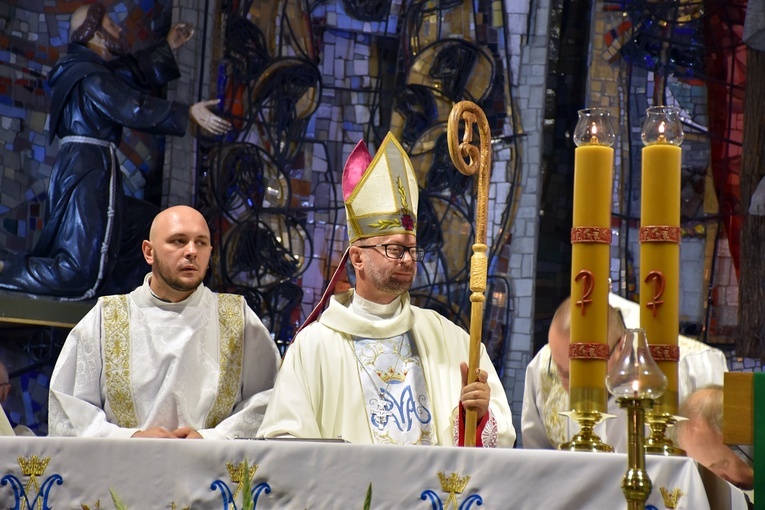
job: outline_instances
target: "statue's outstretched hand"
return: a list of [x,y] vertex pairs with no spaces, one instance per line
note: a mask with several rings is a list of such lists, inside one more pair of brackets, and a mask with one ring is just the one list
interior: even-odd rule
[[208,107],[218,104],[220,100],[209,100],[200,102],[193,104],[190,108],[190,116],[199,126],[216,135],[222,135],[229,131],[232,127],[231,123],[210,111]]
[[166,39],[172,50],[175,50],[179,48],[190,40],[194,33],[194,28],[190,23],[180,22],[172,25]]

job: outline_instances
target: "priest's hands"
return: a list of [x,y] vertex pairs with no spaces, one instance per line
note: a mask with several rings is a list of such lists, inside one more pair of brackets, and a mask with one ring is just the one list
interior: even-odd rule
[[479,420],[485,415],[489,408],[490,396],[490,388],[488,384],[488,373],[484,370],[476,369],[476,373],[479,378],[474,382],[467,385],[468,364],[461,361],[460,368],[462,379],[462,388],[460,400],[464,408],[475,411]]
[[176,438],[185,439],[203,439],[203,436],[193,429],[187,427],[183,427],[175,430],[173,434]]
[[222,135],[229,131],[232,127],[231,123],[210,111],[208,107],[218,104],[218,99],[198,102],[190,107],[189,113],[193,121],[206,130],[216,135]]
[[203,437],[196,431],[188,427],[181,427],[171,432],[162,427],[155,427],[144,430],[140,430],[134,433],[131,437],[138,438],[163,438],[196,439],[202,439]]

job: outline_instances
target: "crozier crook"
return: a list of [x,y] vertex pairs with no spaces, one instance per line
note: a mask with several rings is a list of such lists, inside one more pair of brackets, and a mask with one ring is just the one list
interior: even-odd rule
[[[467,383],[474,383],[478,378],[476,372],[480,365],[480,349],[481,345],[483,316],[488,265],[486,238],[490,176],[491,169],[490,132],[488,121],[482,109],[471,101],[461,101],[452,108],[447,127],[448,148],[452,161],[460,173],[469,176],[478,174],[477,185],[477,205],[475,215],[475,242],[472,246],[473,251],[470,264],[471,315],[470,322],[470,340]],[[475,446],[477,414],[475,410],[466,410],[465,419],[464,442],[465,446]],[[478,147],[472,145],[474,124],[477,128],[479,134]],[[465,126],[462,141],[459,141],[459,122],[464,120]]]

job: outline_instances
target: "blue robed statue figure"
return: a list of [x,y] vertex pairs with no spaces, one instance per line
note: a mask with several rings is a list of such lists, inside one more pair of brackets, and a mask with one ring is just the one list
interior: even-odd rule
[[173,24],[166,38],[132,55],[120,27],[114,22],[100,3],[90,3],[75,10],[70,19],[70,43],[66,53],[51,69],[48,80],[52,92],[50,118],[50,142],[57,136],[60,144],[48,188],[44,229],[31,253],[0,253],[0,289],[72,299],[88,299],[98,295],[127,292],[138,286],[149,269],[138,249],[158,208],[149,202],[124,196],[116,149],[125,127],[157,135],[184,136],[190,119],[210,133],[223,134],[231,128],[230,123],[208,110],[217,100],[199,102],[191,106],[153,96],[151,90],[181,76],[173,52],[192,38],[194,28],[184,23]]

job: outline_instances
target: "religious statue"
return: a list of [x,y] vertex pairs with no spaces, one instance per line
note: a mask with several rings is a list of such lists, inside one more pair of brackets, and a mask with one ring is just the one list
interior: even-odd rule
[[98,295],[127,292],[141,284],[143,277],[149,270],[138,247],[148,236],[148,227],[159,208],[148,202],[124,195],[116,150],[125,127],[157,135],[184,136],[190,119],[214,135],[225,134],[231,127],[230,123],[207,109],[218,101],[200,101],[190,106],[175,101],[154,97],[150,91],[180,77],[179,69],[173,52],[191,39],[194,29],[186,23],[174,23],[166,38],[141,51],[132,54],[119,26],[114,22],[99,2],[78,7],[71,16],[69,49],[51,69],[48,80],[52,93],[50,117],[50,142],[58,136],[60,144],[48,188],[44,229],[32,253],[0,253],[0,289],[79,300],[89,299]]

